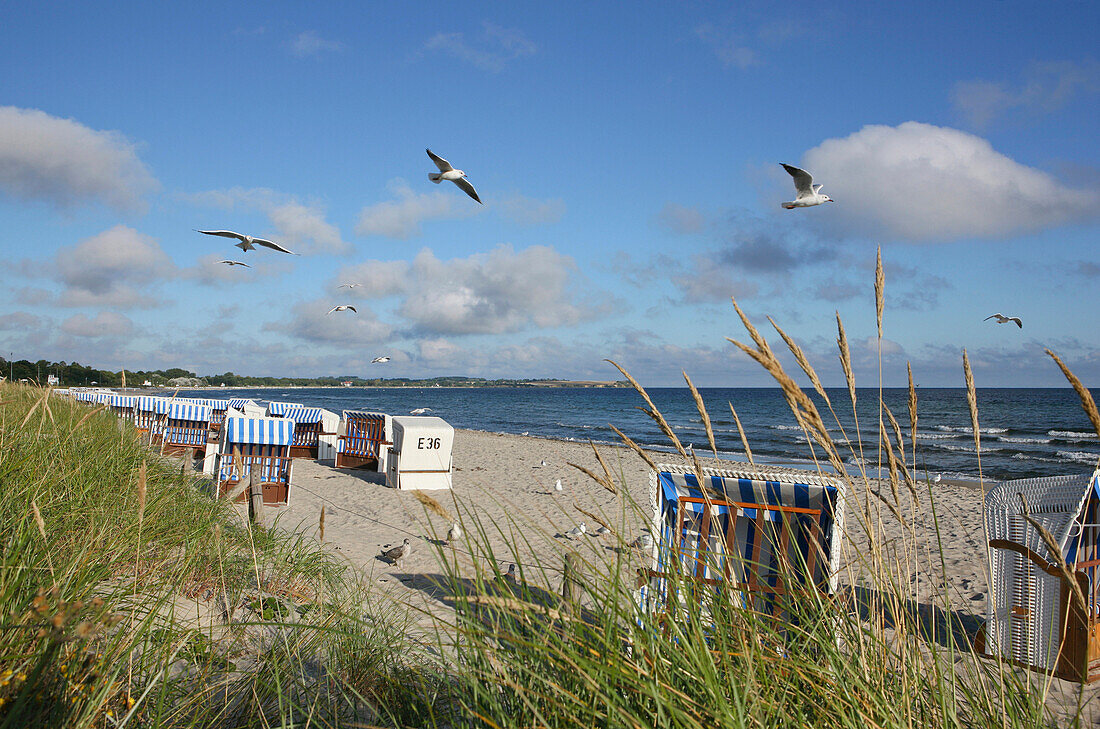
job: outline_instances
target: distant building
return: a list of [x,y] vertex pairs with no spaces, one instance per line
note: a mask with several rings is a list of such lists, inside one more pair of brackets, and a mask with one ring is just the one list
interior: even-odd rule
[[151,387],[152,385],[151,381],[149,380],[145,380],[143,383],[143,387]]
[[47,379],[47,386],[56,386],[60,384],[60,378],[57,376],[52,374],[48,374]]
[[341,384],[344,387],[352,387],[353,383],[352,381],[342,381]]

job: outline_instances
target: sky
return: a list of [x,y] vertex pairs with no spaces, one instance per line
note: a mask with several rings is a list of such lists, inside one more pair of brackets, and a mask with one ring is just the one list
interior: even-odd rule
[[[69,361],[118,371],[181,367],[203,374],[618,379],[612,359],[648,386],[682,386],[685,371],[698,386],[768,386],[773,381],[727,340],[750,341],[730,299],[781,349],[769,316],[802,347],[827,386],[844,384],[836,350],[837,316],[844,322],[858,384],[904,385],[909,364],[917,386],[962,386],[965,348],[979,387],[1064,386],[1066,381],[1044,349],[1055,351],[1090,386],[1100,381],[1100,156],[1100,4],[1004,2],[979,3],[634,3],[7,3],[0,7],[0,351],[4,357]],[[789,212],[780,207],[795,191],[780,161],[806,168],[836,202]],[[432,184],[426,146],[466,172],[484,204],[480,206],[451,183]],[[276,241],[300,255],[241,250],[195,230],[228,229]],[[880,247],[887,282],[883,340],[875,326],[874,269]],[[995,311],[1022,318],[1023,328],[983,320]],[[252,268],[221,266],[221,259],[245,260]],[[340,303],[359,312],[325,313]]]

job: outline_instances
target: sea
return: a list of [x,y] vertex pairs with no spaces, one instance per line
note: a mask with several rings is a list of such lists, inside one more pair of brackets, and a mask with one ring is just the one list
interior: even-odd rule
[[[1075,392],[1068,388],[1032,389],[1028,388],[978,389],[980,465],[964,388],[918,389],[916,463],[921,473],[958,481],[1001,480],[1092,472],[1100,459],[1100,444]],[[603,444],[621,444],[612,425],[645,447],[674,453],[674,447],[644,410],[645,400],[632,388],[553,387],[451,388],[336,388],[226,388],[180,391],[182,397],[244,397],[262,401],[287,401],[336,411],[355,408],[403,416],[418,408],[430,408],[424,414],[441,417],[456,428]],[[813,452],[778,388],[700,388],[700,393],[710,419],[720,458],[746,461],[745,451],[730,409],[733,405],[755,460],[804,468],[813,466]],[[847,388],[826,389],[835,417],[817,393],[811,393],[848,465],[875,468],[878,463],[877,437],[879,417],[879,390],[858,389],[855,417]],[[646,390],[684,446],[692,446],[700,456],[711,453],[703,421],[688,388],[654,388]],[[905,437],[908,461],[912,462],[907,389],[884,389],[882,399],[896,418]]]

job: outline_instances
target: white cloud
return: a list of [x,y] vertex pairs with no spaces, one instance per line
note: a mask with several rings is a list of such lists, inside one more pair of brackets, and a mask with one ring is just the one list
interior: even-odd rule
[[538,48],[520,30],[501,27],[484,21],[482,32],[478,38],[472,41],[467,40],[463,33],[438,33],[426,42],[425,49],[432,51],[441,51],[485,71],[500,72],[513,60],[535,54]]
[[8,314],[0,315],[0,330],[40,331],[44,325],[43,319],[36,315],[27,312],[18,311]]
[[0,190],[16,198],[27,200],[42,200],[63,208],[83,203],[98,202],[120,210],[136,210],[144,207],[142,196],[160,187],[137,155],[135,145],[117,132],[93,130],[72,119],[62,119],[38,110],[4,106],[0,108]]
[[352,252],[352,246],[343,240],[338,228],[325,220],[325,211],[319,203],[302,203],[296,197],[267,188],[233,188],[225,190],[213,190],[185,195],[184,198],[197,205],[232,210],[238,206],[265,213],[277,232],[274,237],[278,243],[298,253],[309,255],[343,255]]
[[369,205],[361,210],[355,233],[364,236],[378,235],[399,239],[407,239],[421,234],[421,223],[426,220],[463,218],[475,214],[477,210],[468,206],[457,207],[454,202],[456,198],[438,191],[427,193],[414,192],[403,179],[395,179],[387,186],[398,199]]
[[697,36],[711,48],[725,67],[734,67],[743,70],[763,63],[756,51],[743,44],[743,36],[739,33],[730,30],[718,28],[712,24],[707,23],[696,27],[695,31]]
[[965,238],[1002,238],[1095,217],[1100,209],[1100,192],[1067,188],[1045,172],[1022,165],[995,151],[987,140],[962,131],[911,121],[896,127],[870,125],[843,139],[829,139],[805,154],[805,165],[837,202],[818,212],[823,220],[833,220],[847,232],[895,237],[912,241],[938,241]]
[[1061,108],[1078,94],[1094,94],[1100,91],[1100,62],[1092,60],[1081,63],[1069,62],[1034,62],[1027,68],[1023,83],[1014,89],[1003,83],[984,81],[961,81],[955,84],[950,96],[956,108],[973,126],[983,128],[996,119],[1013,112],[1029,114],[1049,114]]
[[101,311],[94,318],[90,318],[83,314],[77,314],[67,319],[60,325],[60,329],[67,334],[83,337],[124,336],[132,334],[134,330],[133,321],[126,316],[115,312]]
[[429,250],[421,251],[413,261],[406,297],[399,312],[413,322],[418,330],[429,333],[449,334],[499,333],[516,331],[531,326],[544,328],[575,324],[596,312],[573,303],[574,296],[570,289],[570,273],[576,268],[572,259],[544,246],[535,246],[516,252],[509,246],[501,246],[486,254],[476,254],[464,259],[441,261]]
[[360,299],[378,299],[405,293],[409,287],[409,279],[410,263],[405,261],[379,261],[375,260],[343,268],[331,284],[335,291],[340,285],[356,283],[357,287],[350,289],[340,289],[342,294]]
[[322,38],[317,31],[307,30],[296,36],[291,43],[291,49],[295,56],[302,57],[316,55],[325,52],[336,52],[345,49],[342,42]]
[[565,213],[566,207],[564,201],[558,198],[542,200],[534,199],[517,194],[500,202],[499,204],[505,217],[518,225],[532,225],[551,224],[559,222]]
[[158,305],[157,297],[146,292],[149,287],[163,278],[175,276],[176,268],[155,239],[126,226],[119,225],[84,240],[73,246],[60,249],[50,269],[50,274],[65,286],[57,304],[64,306],[109,306],[120,307]]
[[691,260],[691,264],[686,270],[670,275],[670,281],[679,292],[686,304],[728,302],[732,296],[743,298],[755,295],[759,292],[759,285],[753,281],[735,276],[736,269],[729,266],[715,265],[715,261],[708,256],[694,255]]
[[392,332],[391,327],[381,322],[370,308],[360,304],[356,305],[357,312],[339,312],[327,314],[338,302],[331,299],[316,299],[309,301],[300,302],[294,306],[289,321],[282,320],[265,324],[264,331],[285,332],[299,339],[317,343],[326,343],[347,346],[378,343],[386,340]]

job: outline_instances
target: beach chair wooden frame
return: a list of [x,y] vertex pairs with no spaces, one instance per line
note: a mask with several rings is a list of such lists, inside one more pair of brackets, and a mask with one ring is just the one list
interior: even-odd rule
[[384,449],[393,445],[386,435],[386,415],[382,413],[344,410],[342,414],[336,450],[335,467],[345,469],[371,468],[377,470],[380,456]]
[[[288,455],[295,425],[292,420],[271,418],[240,418],[231,416],[226,419],[214,470],[215,492],[220,497],[231,497],[238,501],[247,500],[246,490],[253,470],[257,470],[265,504],[279,505],[288,503],[293,471],[293,459]],[[242,442],[249,440],[260,442]]]
[[[1100,491],[1100,469],[1091,475],[1050,477],[1002,482],[987,493],[985,526],[988,539],[991,583],[986,622],[975,637],[975,649],[979,653],[1072,681],[1089,683],[1100,680]],[[1069,570],[1069,577],[1060,569],[1058,561],[1036,529],[1024,518],[1025,508],[1028,517],[1042,525],[1055,540]],[[1076,594],[1084,598],[1083,606]]]
[[652,476],[653,533],[657,536],[648,568],[643,570],[640,597],[643,610],[657,613],[659,622],[673,621],[689,609],[706,613],[717,595],[765,619],[791,620],[791,608],[814,593],[821,598],[834,593],[839,546],[843,531],[843,484],[833,479],[791,469],[704,470],[704,489],[694,474],[678,466],[661,466]]

